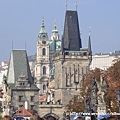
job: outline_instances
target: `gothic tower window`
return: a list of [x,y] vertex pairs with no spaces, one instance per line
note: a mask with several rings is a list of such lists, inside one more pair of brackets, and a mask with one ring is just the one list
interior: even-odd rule
[[46,49],[44,47],[42,50],[42,55],[46,55]]
[[43,69],[43,73],[45,76],[46,72],[46,67],[44,65]]
[[44,84],[43,86],[43,90],[46,90],[46,85]]

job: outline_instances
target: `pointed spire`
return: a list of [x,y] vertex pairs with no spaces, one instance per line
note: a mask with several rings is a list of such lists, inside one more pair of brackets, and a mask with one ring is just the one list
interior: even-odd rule
[[91,27],[89,27],[89,33],[88,46],[88,51],[90,54],[91,56],[92,53],[91,48],[91,44],[90,35]]
[[42,17],[42,21],[41,28],[39,33],[38,38],[47,38],[47,36],[48,38],[47,33],[45,29],[44,21],[44,17]]
[[66,11],[65,20],[64,26],[63,39],[64,44],[63,48],[66,50],[73,51],[79,51],[80,49],[81,47],[82,49],[82,44],[80,36],[79,23],[77,11],[74,11],[68,10]]
[[52,31],[51,40],[59,40],[59,35],[56,25],[56,18],[54,21],[54,29]]
[[56,18],[54,21],[54,30],[53,28],[52,33],[58,33],[58,31],[56,25]]
[[61,50],[63,53],[64,49],[64,45],[63,34],[62,37],[61,46]]
[[45,29],[44,21],[44,17],[42,17],[42,22],[41,29],[39,33],[47,33]]

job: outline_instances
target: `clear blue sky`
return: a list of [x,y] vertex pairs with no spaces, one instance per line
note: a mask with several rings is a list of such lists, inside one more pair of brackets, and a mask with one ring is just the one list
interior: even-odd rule
[[[31,55],[36,53],[36,44],[38,33],[40,29],[41,25],[42,16],[44,16],[46,32],[47,30],[49,37],[50,37],[52,29],[53,29],[54,19],[56,19],[57,28],[59,31],[60,37],[61,35],[64,23],[65,14],[66,8],[65,6],[66,2],[65,0],[0,0],[0,62],[3,60],[9,60],[10,55],[12,47],[12,40],[13,42],[13,49],[25,49],[25,41],[26,43],[26,47],[28,55]],[[88,35],[89,27],[91,27],[91,38],[92,48],[93,54],[101,52],[105,52],[103,53],[109,52],[120,49],[120,0],[78,0],[78,9],[79,23],[82,41],[83,47],[87,47],[88,41]],[[68,9],[74,10],[76,9],[75,4],[76,4],[76,0],[68,0]]]

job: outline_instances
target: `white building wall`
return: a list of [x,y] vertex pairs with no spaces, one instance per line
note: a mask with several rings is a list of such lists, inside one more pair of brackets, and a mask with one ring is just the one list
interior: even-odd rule
[[105,55],[101,54],[102,55],[93,55],[92,58],[92,62],[90,66],[90,69],[93,70],[96,68],[101,68],[99,69],[105,70],[111,66],[113,65],[115,58],[116,60],[119,56],[120,57],[120,55],[118,56],[116,56],[112,55],[112,56],[108,54],[109,55]]

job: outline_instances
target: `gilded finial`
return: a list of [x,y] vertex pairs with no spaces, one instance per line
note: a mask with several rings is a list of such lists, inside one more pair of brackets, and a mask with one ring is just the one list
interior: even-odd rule
[[78,0],[76,0],[76,12],[77,10],[78,4]]
[[68,7],[67,1],[69,0],[66,0],[66,11],[67,9],[67,5]]
[[41,27],[44,27],[44,16],[42,16],[42,23]]

